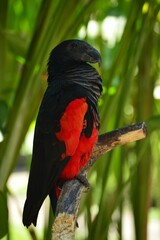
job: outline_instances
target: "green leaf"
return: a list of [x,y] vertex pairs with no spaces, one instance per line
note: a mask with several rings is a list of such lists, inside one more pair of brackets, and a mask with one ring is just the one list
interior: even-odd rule
[[[18,33],[16,32],[12,32],[6,31],[4,34],[5,36],[10,49],[15,55],[22,56],[23,58],[25,57],[28,45],[28,41],[29,42],[27,38],[25,38]],[[24,43],[25,41],[25,45]]]
[[5,101],[0,100],[0,130],[2,130],[4,126],[6,120],[8,116],[9,109]]
[[147,122],[148,131],[151,132],[155,130],[156,130],[160,129],[160,115],[155,115],[157,116],[152,116]]
[[6,235],[8,231],[8,213],[7,202],[6,197],[3,192],[0,191],[0,239]]

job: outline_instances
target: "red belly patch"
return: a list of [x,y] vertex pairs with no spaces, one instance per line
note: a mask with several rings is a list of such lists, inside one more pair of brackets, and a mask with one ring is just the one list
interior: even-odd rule
[[83,167],[85,166],[89,159],[93,149],[94,145],[97,141],[98,137],[98,130],[94,128],[92,132],[92,134],[90,138],[86,138],[83,134],[79,140],[79,143],[77,148],[73,156],[72,156],[67,164],[63,170],[61,174],[60,179],[66,180],[71,179],[78,175],[78,174]]
[[56,134],[56,135],[59,140],[65,142],[66,150],[66,152],[62,155],[62,159],[63,159],[67,156],[73,156],[76,150],[79,143],[80,134],[81,134],[83,127],[84,122],[83,121],[88,108],[88,105],[85,98],[80,98],[82,99],[76,99],[69,103],[65,111],[60,120],[61,131]]
[[[98,130],[94,127],[91,135],[88,139],[82,132],[87,126],[87,122],[84,118],[86,113],[88,109],[88,105],[85,98],[80,98],[82,99],[76,99],[69,103],[67,107],[60,120],[60,130],[56,135],[56,136],[59,140],[64,142],[66,147],[66,152],[61,155],[62,160],[62,162],[65,157],[70,156],[70,158],[67,164],[61,173],[59,180],[67,180],[72,179],[78,175],[81,169],[85,166],[89,159],[93,149],[94,145],[97,141],[98,137]],[[57,187],[56,190],[57,198],[59,195],[61,190]]]

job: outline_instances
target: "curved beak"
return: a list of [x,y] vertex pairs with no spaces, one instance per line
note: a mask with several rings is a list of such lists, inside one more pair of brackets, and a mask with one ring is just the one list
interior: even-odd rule
[[98,63],[99,67],[101,64],[101,58],[100,54],[97,50],[93,48],[94,49],[92,49],[88,51],[87,52],[90,57],[90,61],[88,62],[93,63]]
[[94,63],[98,63],[100,67],[101,63],[101,57],[99,52],[94,48],[87,48],[83,55],[82,54],[81,60],[85,62]]

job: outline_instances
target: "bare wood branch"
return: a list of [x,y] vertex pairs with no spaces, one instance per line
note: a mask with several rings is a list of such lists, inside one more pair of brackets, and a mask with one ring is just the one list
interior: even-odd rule
[[125,145],[123,144],[134,142],[141,139],[145,138],[147,134],[147,130],[146,126],[144,122],[140,122],[142,123],[139,123],[127,126],[110,132],[103,134],[99,136],[98,143],[96,144],[92,154],[92,158],[93,158],[96,160],[102,155],[118,146]]
[[[53,224],[52,235],[52,240],[74,240],[75,236],[75,229],[77,216],[81,195],[84,189],[84,185],[77,180],[78,179],[74,179],[66,182],[63,187],[60,197],[58,201],[55,220]],[[91,157],[88,163],[82,171],[85,175],[89,169],[99,157],[116,147],[145,138],[147,134],[147,130],[146,126],[144,122],[138,123],[103,134],[99,136],[98,142],[95,146]]]

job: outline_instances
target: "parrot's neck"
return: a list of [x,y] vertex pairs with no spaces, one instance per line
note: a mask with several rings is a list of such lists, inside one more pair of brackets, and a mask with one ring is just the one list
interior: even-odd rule
[[74,85],[78,85],[81,90],[90,101],[92,105],[96,112],[98,112],[97,107],[98,100],[101,94],[102,90],[102,81],[100,76],[96,70],[95,68],[94,68],[90,65],[86,63],[77,63],[71,65],[66,68],[59,69],[55,72],[53,68],[53,72],[49,72],[48,82],[49,86],[52,90],[54,89],[55,94],[58,94],[63,88],[63,91],[66,87],[70,86],[71,88],[73,87],[73,92],[74,90]]

